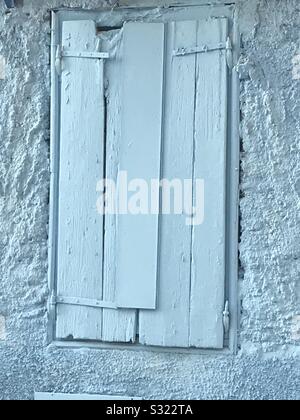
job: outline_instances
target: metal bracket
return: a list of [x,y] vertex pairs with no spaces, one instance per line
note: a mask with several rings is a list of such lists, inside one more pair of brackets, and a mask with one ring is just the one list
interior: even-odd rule
[[179,57],[195,54],[199,54],[225,50],[226,52],[226,59],[227,65],[230,70],[232,70],[233,66],[233,52],[232,43],[230,37],[228,37],[226,42],[224,42],[214,45],[205,45],[198,47],[184,48],[180,48],[176,50],[174,50],[173,55]]
[[232,71],[233,67],[233,52],[232,43],[230,37],[228,37],[226,44],[226,57],[227,65],[230,71]]
[[223,320],[224,330],[226,334],[229,332],[230,328],[230,316],[229,307],[229,303],[230,302],[226,301],[225,306],[223,313]]
[[62,72],[62,50],[60,45],[58,45],[56,51],[55,66],[57,74],[60,76]]
[[80,58],[91,59],[96,59],[101,60],[110,58],[110,54],[109,53],[99,52],[90,52],[86,51],[86,52],[64,51],[61,46],[62,45],[58,45],[57,48],[56,52],[55,67],[58,75],[60,76],[62,72],[62,62],[63,58],[75,58],[82,59]]
[[176,50],[174,50],[173,55],[176,56],[182,56],[194,54],[205,53],[221,50],[226,50],[228,44],[224,43],[218,43],[220,44],[212,45],[204,45],[200,47],[185,48],[181,48]]
[[67,51],[63,51],[61,55],[61,57],[78,58],[98,59],[106,59],[110,58],[110,57],[109,53],[93,52],[77,52]]
[[50,296],[48,302],[48,308],[47,306],[49,317],[51,320],[55,319],[55,304],[56,306],[55,295],[53,291]]
[[96,308],[103,309],[101,308],[112,309],[118,309],[117,305],[115,303],[93,299],[82,298],[68,297],[56,296],[58,297],[52,296],[50,301],[50,305],[53,306],[60,304],[75,306],[87,307]]

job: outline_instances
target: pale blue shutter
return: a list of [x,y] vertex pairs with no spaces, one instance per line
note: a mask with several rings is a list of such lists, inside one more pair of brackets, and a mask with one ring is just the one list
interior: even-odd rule
[[161,216],[160,233],[157,311],[140,311],[139,334],[141,344],[175,347],[223,348],[224,338],[222,317],[225,297],[225,206],[226,172],[227,110],[227,68],[225,48],[228,34],[228,24],[226,19],[214,19],[206,21],[179,22],[168,24],[166,55],[165,99],[163,141],[162,176],[168,179],[203,179],[205,183],[205,219],[201,226],[186,227],[186,215]]
[[[227,110],[228,100],[228,70],[226,58],[227,53],[225,49],[197,55],[197,73],[195,123],[194,177],[205,180],[205,218],[203,224],[192,229],[192,260],[190,314],[189,345],[193,347],[210,348],[224,348],[224,335],[223,316],[225,296],[225,243],[226,221],[226,154],[228,114]],[[214,19],[198,25],[197,40],[198,44],[209,45],[225,45],[228,37],[228,21],[224,19]]]
[[103,176],[104,158],[104,107],[103,84],[103,60],[78,57],[77,54],[87,54],[96,52],[97,43],[95,22],[91,21],[72,21],[63,23],[62,38],[61,115],[59,170],[59,197],[57,267],[57,316],[56,335],[58,339],[72,338],[77,339],[102,340],[102,309],[90,306],[102,300],[103,222],[103,216],[99,215],[96,208],[97,198],[96,185]]
[[[55,300],[57,311],[56,338],[60,339],[122,341],[135,341],[136,329],[136,308],[155,308],[157,272],[158,215],[146,217],[123,216],[114,227],[113,217],[104,217],[97,213],[96,205],[99,194],[96,190],[97,183],[104,175],[113,177],[117,161],[111,158],[115,145],[111,143],[119,129],[118,149],[119,168],[127,171],[130,179],[136,177],[146,179],[159,178],[160,167],[164,39],[164,24],[125,24],[120,52],[119,49],[112,58],[103,53],[104,58],[111,58],[105,64],[105,73],[108,79],[106,113],[104,107],[104,62],[97,50],[100,44],[96,34],[95,22],[89,21],[71,21],[63,23],[62,34],[61,62],[56,65],[62,69],[61,82],[61,116],[59,186],[59,203],[57,249],[57,283]],[[115,115],[119,106],[123,110],[120,127]],[[139,258],[133,248],[128,248],[128,243],[137,247]],[[148,85],[154,75],[154,83],[151,90]],[[126,82],[121,87],[120,72]],[[152,76],[143,73],[147,69],[152,71]],[[143,129],[151,125],[151,134]],[[116,263],[116,276],[111,268]],[[142,38],[145,50],[140,42]],[[135,159],[140,154],[140,160]]]
[[[104,104],[104,63],[97,50],[98,43],[94,21],[64,22],[62,34],[63,54],[61,84],[61,114],[57,272],[57,322],[56,335],[58,339],[71,339],[134,342],[137,331],[142,344],[173,347],[222,348],[224,341],[222,317],[225,297],[225,213],[227,117],[227,68],[225,47],[228,34],[227,19],[214,19],[207,21],[178,22],[166,24],[144,23],[128,23],[123,26],[121,47],[106,64],[107,90],[106,122]],[[192,179],[203,178],[205,182],[205,219],[201,226],[186,227],[186,215],[125,215],[103,217],[96,212],[97,197],[96,184],[104,176],[104,167],[107,175],[115,179],[120,171],[127,171],[128,180],[139,178],[149,183],[151,179]],[[106,158],[104,148],[104,129],[106,133]]]

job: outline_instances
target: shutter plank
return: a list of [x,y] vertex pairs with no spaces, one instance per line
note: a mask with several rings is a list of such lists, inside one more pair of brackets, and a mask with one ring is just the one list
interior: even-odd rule
[[[137,178],[141,178],[149,183],[151,179],[159,178],[160,172],[163,73],[164,37],[164,24],[130,23],[124,25],[124,47],[123,66],[124,64],[122,119],[122,135],[120,151],[120,170],[127,171],[129,181]],[[129,215],[119,215],[117,225],[117,268],[116,272],[117,286],[117,303],[119,307],[152,309],[156,307],[157,254],[158,236],[158,215]],[[159,200],[158,193],[155,200]]]
[[[202,226],[193,226],[191,303],[190,346],[204,348],[223,348],[224,336],[222,318],[225,296],[225,204],[226,166],[227,114],[227,68],[225,51],[218,51],[205,54],[197,54],[197,97],[195,125],[195,179],[205,179],[205,219]],[[198,35],[198,41],[200,45],[212,43],[226,42],[228,30],[227,19],[215,19],[203,23],[199,28]]]
[[[145,311],[140,311],[140,339],[141,343],[150,345],[176,347],[188,347],[189,337],[189,314],[190,280],[191,227],[186,226],[186,215],[167,215],[161,216],[160,231],[160,248],[159,271],[158,302],[157,310],[153,312]],[[170,179],[192,179],[195,95],[195,71],[196,55],[190,55],[183,58],[173,58],[173,50],[186,46],[196,46],[197,22],[180,22],[168,24],[168,31],[165,103],[165,123],[163,153],[163,178]]]
[[[122,31],[106,32],[102,39],[102,51],[110,51],[112,44],[114,47],[115,53],[112,59],[106,62],[105,71],[106,100],[107,104],[106,139],[106,179],[117,180],[119,152],[121,139],[122,90],[123,81],[120,75],[122,71]],[[137,311],[128,309],[109,310],[103,309],[103,323],[102,340],[108,342],[134,342],[136,337],[136,327]],[[104,299],[112,302],[116,302],[116,215],[106,214],[105,219],[104,263],[104,272],[103,287]]]
[[[64,58],[61,86],[61,126],[60,149],[59,200],[58,236],[57,292],[59,296],[88,298],[102,300],[103,225],[103,217],[98,214],[96,207],[97,197],[96,186],[98,181],[103,177],[104,155],[104,114],[103,91],[103,61],[81,58]],[[102,309],[57,304],[57,338],[62,339],[71,338],[75,339],[100,340],[102,336]],[[62,43],[64,51],[96,51],[96,38],[95,23],[91,21],[72,21],[63,23],[62,38]]]

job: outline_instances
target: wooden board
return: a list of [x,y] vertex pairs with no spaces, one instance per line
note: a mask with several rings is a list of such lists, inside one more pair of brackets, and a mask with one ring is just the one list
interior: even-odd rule
[[227,19],[215,19],[207,21],[175,23],[169,25],[168,36],[168,68],[166,78],[165,111],[165,131],[163,153],[163,173],[165,178],[194,179],[194,205],[196,180],[204,180],[205,216],[204,223],[199,226],[187,227],[185,223],[186,216],[163,216],[161,220],[158,301],[158,307],[156,312],[140,311],[139,334],[141,343],[150,345],[174,347],[222,348],[224,343],[222,316],[225,297],[225,205],[227,118],[227,69],[225,51],[218,51],[200,54],[193,54],[170,59],[171,50],[179,48],[218,44],[227,40]]
[[[165,215],[161,217],[160,232],[158,295],[157,310],[153,312],[147,311],[140,311],[139,333],[141,343],[151,345],[174,347],[188,347],[189,339],[189,310],[190,288],[191,242],[191,227],[186,225],[186,215]],[[197,22],[189,21],[169,24],[167,32],[166,74],[165,101],[164,105],[165,109],[162,176],[168,180],[179,179],[192,179],[193,173],[192,163],[193,156],[195,94],[195,75],[196,55],[191,55],[183,58],[173,58],[173,50],[187,45],[196,47],[197,31]]]
[[[121,133],[122,95],[122,89],[123,81],[121,77],[123,67],[122,56],[122,31],[117,30],[113,30],[99,35],[101,42],[101,51],[108,51],[111,55],[111,59],[107,61],[105,66],[106,106],[106,178],[116,181],[117,179]],[[134,342],[136,338],[136,328],[137,314],[136,310],[121,309],[115,310],[111,310],[103,309],[103,319],[102,340],[108,342]],[[116,223],[116,215],[108,213],[105,217],[104,263],[103,294],[105,300],[116,302],[116,300]]]
[[[102,300],[103,225],[103,216],[99,215],[96,208],[97,196],[96,187],[98,182],[103,176],[104,154],[104,113],[103,90],[103,61],[81,58],[64,58],[61,85],[61,117],[59,183],[58,245],[57,280],[57,296],[78,297]],[[57,328],[56,335],[58,339],[72,338],[76,339],[101,340],[102,336],[102,310],[98,309],[58,304],[57,309]],[[62,38],[62,44],[65,51],[96,51],[96,36],[95,23],[91,21],[72,21],[63,23]]]
[[[227,71],[226,54],[224,50],[197,55],[197,100],[195,116],[195,144],[194,175],[195,179],[203,179],[205,183],[205,214],[204,223],[199,226],[194,226],[192,238],[192,272],[190,318],[190,346],[205,348],[223,348],[224,342],[224,333],[222,315],[224,309],[225,293],[225,241],[226,219],[225,209],[226,199],[226,153],[227,131]],[[228,34],[228,19],[215,19],[201,24],[198,31],[198,43],[202,45],[226,42]]]
[[[59,295],[111,301],[117,301],[120,307],[131,309],[105,310],[59,304],[57,308],[57,339],[97,340],[126,342],[134,341],[138,324],[140,343],[149,345],[173,347],[223,348],[224,340],[222,318],[225,296],[225,203],[227,120],[227,71],[225,50],[173,58],[172,51],[177,48],[226,42],[228,28],[227,19],[213,19],[208,21],[171,23],[167,25],[166,60],[167,73],[165,87],[163,92],[165,31],[163,24],[125,24],[123,56],[117,48],[115,66],[112,61],[106,68],[108,79],[106,163],[104,160],[104,118],[103,63],[99,60],[64,58],[64,71],[62,77],[58,242],[57,291]],[[141,178],[147,181],[160,176],[162,147],[162,176],[169,179],[202,178],[205,182],[205,219],[201,226],[188,227],[185,222],[186,215],[161,216],[160,224],[158,216],[99,216],[96,211],[96,183],[104,174],[115,179],[119,170],[128,170],[128,179]],[[67,50],[96,51],[95,25],[91,21],[79,21],[63,23],[63,43]],[[83,156],[97,158],[89,162],[87,174]],[[135,310],[130,308],[142,308],[138,323]],[[162,99],[164,95],[165,119],[162,112]],[[121,68],[125,69],[122,87]],[[161,133],[165,141],[161,147]],[[73,205],[81,197],[78,207]]]
[[[164,25],[152,23],[130,23],[124,25],[123,86],[122,113],[122,125],[119,174],[122,170],[127,172],[128,182],[141,178],[147,187],[152,179],[159,179],[160,175],[161,134],[162,126],[162,107],[164,43]],[[158,215],[136,214],[130,214],[122,214],[118,216],[117,225],[117,256],[116,260],[117,306],[124,308],[133,308],[156,309],[156,297],[158,234]],[[135,194],[132,190],[128,205]],[[123,187],[119,184],[118,188],[127,194]],[[158,192],[155,201],[159,200]],[[119,207],[120,214],[124,211]]]

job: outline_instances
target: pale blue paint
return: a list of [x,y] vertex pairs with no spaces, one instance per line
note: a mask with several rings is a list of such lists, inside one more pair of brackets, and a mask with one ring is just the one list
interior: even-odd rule
[[[227,69],[225,52],[220,50],[174,57],[174,49],[196,48],[200,45],[218,45],[226,43],[228,32],[226,19],[162,23],[126,23],[121,31],[112,31],[110,43],[101,36],[97,41],[94,21],[64,21],[62,35],[62,65],[59,208],[57,301],[57,338],[66,339],[123,342],[135,342],[137,333],[142,344],[169,347],[223,348],[224,342],[222,315],[225,303],[225,169],[227,133]],[[109,215],[104,228],[103,217],[95,212],[97,179],[115,172],[116,178],[125,170],[128,182],[138,178],[149,185],[152,179],[182,180],[204,179],[206,210],[204,225],[192,227],[186,225],[187,214],[177,215],[121,214],[128,211],[127,183],[117,187],[125,193],[125,209],[116,203],[119,214],[114,222]],[[95,54],[96,46],[102,50],[101,56],[110,57],[105,63],[97,57],[85,57]],[[104,94],[107,105],[106,139],[104,137]],[[89,161],[90,156],[96,159],[96,168],[92,168]],[[119,114],[120,126],[110,120]],[[120,75],[119,92],[115,90],[116,80]],[[117,140],[116,147],[112,148],[109,142]],[[159,190],[155,201],[159,208]],[[109,269],[109,264],[115,264],[115,270]],[[125,308],[139,311],[125,312]],[[114,136],[109,134],[113,127]]]
[[[56,157],[60,163],[59,178],[58,234],[57,261],[57,295],[61,297],[82,298],[102,300],[103,228],[103,216],[98,214],[96,208],[97,196],[96,185],[103,176],[104,160],[104,106],[103,61],[96,59],[63,57],[60,96],[61,111],[60,124],[61,129],[59,142],[60,146],[60,155]],[[102,340],[102,310],[98,308],[57,304],[57,338],[63,339],[70,337],[76,339]],[[97,44],[95,23],[91,21],[71,21],[63,23],[62,34],[62,43],[63,51],[87,51],[95,52]]]
[[[161,215],[160,222],[159,266],[158,297],[157,311],[140,311],[140,340],[143,344],[174,347],[188,347],[189,337],[189,312],[191,265],[191,228],[186,225],[186,215]],[[193,179],[193,151],[194,129],[195,99],[195,70],[196,56],[193,55],[178,59],[173,57],[173,49],[187,46],[196,45],[196,21],[187,21],[167,24],[166,35],[166,72],[164,98],[164,119],[162,157],[162,177],[169,180],[176,179]]]
[[225,44],[228,34],[228,26],[227,19],[206,20],[171,23],[168,28],[167,59],[165,98],[165,112],[162,173],[164,178],[195,179],[204,180],[205,186],[204,196],[205,204],[205,212],[203,224],[191,227],[186,226],[186,215],[162,216],[160,232],[158,307],[154,312],[142,311],[140,317],[140,339],[143,344],[174,347],[224,348],[224,329],[222,316],[225,302],[225,223],[227,123],[228,119],[227,108],[228,95],[227,84],[228,71],[225,52],[221,50],[200,54],[192,54],[176,57],[172,56],[175,49],[196,48],[200,45],[214,45]]
[[[195,111],[194,164],[194,179],[203,179],[205,183],[204,205],[204,220],[200,226],[194,226],[192,230],[192,260],[189,345],[204,348],[224,348],[224,329],[222,316],[224,309],[225,298],[226,232],[226,190],[229,180],[226,172],[227,158],[226,154],[228,138],[227,126],[229,122],[228,105],[231,93],[228,89],[228,69],[226,61],[226,54],[223,50],[202,54],[198,54],[196,66],[196,93],[197,101]],[[228,19],[216,19],[210,22],[200,23],[197,29],[197,45],[204,45],[226,43],[228,35]]]
[[[152,179],[160,179],[162,119],[164,64],[164,25],[160,23],[129,23],[124,25],[123,39],[123,57],[122,126],[120,142],[120,152],[119,171],[126,171],[128,176],[128,182],[138,179],[145,181],[148,187]],[[154,215],[149,214],[125,215],[120,214],[117,219],[117,251],[116,256],[117,278],[116,297],[118,306],[127,308],[150,309],[156,309],[156,295],[158,248],[158,214]],[[159,190],[154,200],[159,204]]]

